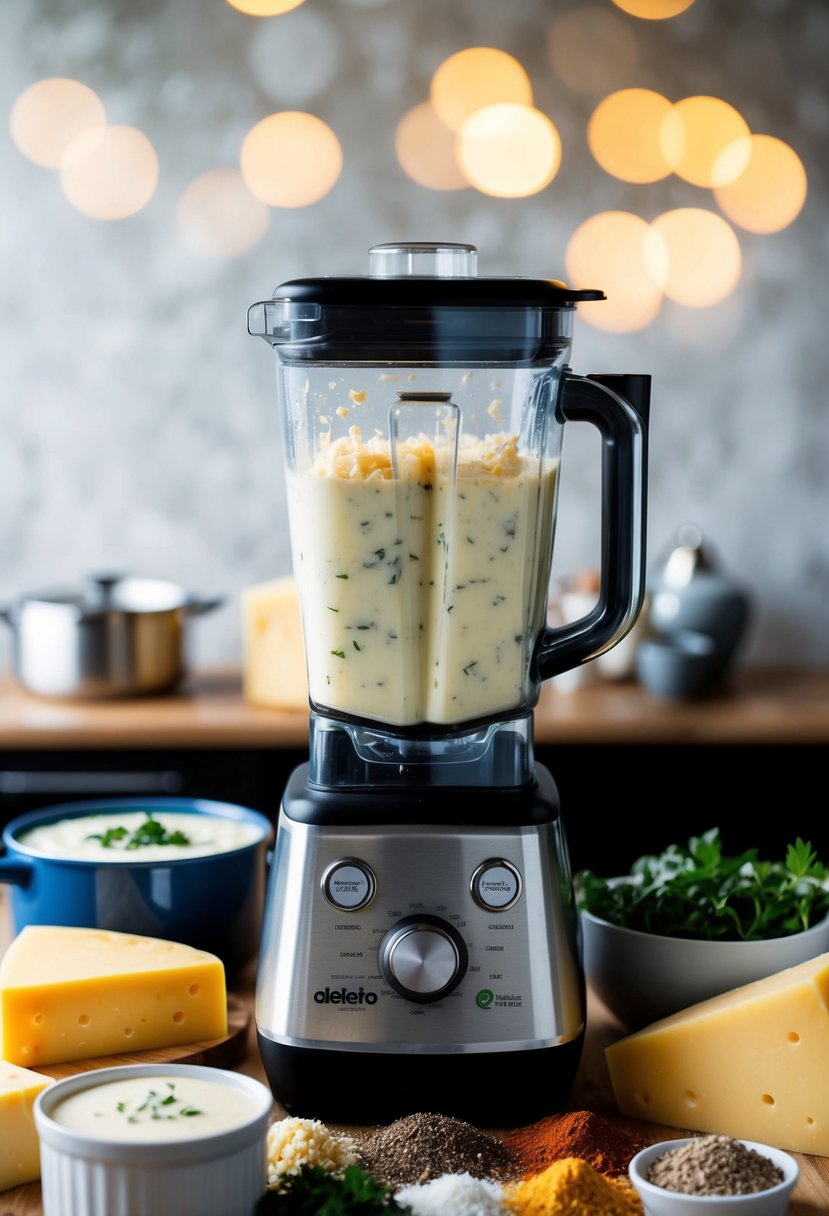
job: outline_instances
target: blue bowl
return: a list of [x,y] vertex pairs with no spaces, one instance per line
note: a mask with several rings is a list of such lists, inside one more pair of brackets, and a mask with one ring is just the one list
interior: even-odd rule
[[[258,949],[270,841],[274,834],[270,819],[256,811],[233,804],[196,798],[137,797],[68,802],[44,807],[9,821],[2,834],[6,854],[0,857],[0,882],[10,884],[13,927],[15,934],[31,923],[101,928],[179,941],[218,955],[232,973],[250,961]],[[139,853],[130,861],[68,858],[28,847],[20,839],[31,829],[68,818],[140,810],[159,815],[164,811],[245,821],[257,829],[253,842],[222,852],[200,856],[142,860]]]

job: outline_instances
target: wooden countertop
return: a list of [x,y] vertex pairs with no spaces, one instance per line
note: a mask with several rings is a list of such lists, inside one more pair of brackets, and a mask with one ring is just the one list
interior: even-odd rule
[[[604,1058],[604,1048],[625,1032],[594,994],[588,992],[587,1029],[582,1060],[571,1095],[572,1109],[588,1109],[605,1117],[622,1129],[632,1131],[652,1142],[688,1134],[684,1130],[628,1120],[618,1115],[614,1105]],[[818,1216],[829,1211],[829,1158],[794,1154],[801,1166],[801,1173],[789,1210],[789,1216]],[[0,1194],[0,1216],[42,1216],[40,1183],[30,1183]],[[246,1049],[236,1069],[268,1084],[255,1039],[255,1025],[251,1022]],[[0,889],[0,957],[11,938],[12,930],[9,904]],[[235,994],[252,1009],[255,984],[255,964],[242,975]],[[350,1125],[330,1124],[331,1128],[351,1134],[360,1129]],[[286,1112],[274,1102],[273,1119],[283,1118]],[[510,1129],[480,1124],[497,1135]]]
[[[573,689],[559,687],[554,679],[544,685],[535,716],[535,737],[538,744],[824,744],[829,742],[829,671],[777,669],[738,670],[722,689],[690,701],[665,701],[634,682],[603,682]],[[10,674],[0,678],[0,749],[117,748],[305,748],[308,738],[307,712],[256,707],[244,701],[240,671],[231,668],[194,672],[175,692],[160,696],[112,701],[75,702],[43,699],[25,692]]]

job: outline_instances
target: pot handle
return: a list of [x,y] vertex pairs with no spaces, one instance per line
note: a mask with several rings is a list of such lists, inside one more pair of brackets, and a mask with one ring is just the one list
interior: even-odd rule
[[0,883],[9,883],[25,888],[30,884],[34,871],[34,863],[22,858],[13,859],[6,857],[0,857]]
[[217,596],[208,599],[187,601],[183,606],[183,610],[186,615],[202,615],[221,607],[225,601],[225,596]]

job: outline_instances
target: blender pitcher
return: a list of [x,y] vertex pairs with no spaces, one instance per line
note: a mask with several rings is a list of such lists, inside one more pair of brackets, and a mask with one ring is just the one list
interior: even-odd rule
[[[477,277],[474,246],[422,244],[374,246],[367,277],[296,279],[248,310],[248,328],[276,349],[292,554],[302,611],[310,705],[309,760],[294,769],[283,793],[264,913],[256,989],[257,1043],[273,1093],[286,1111],[348,1122],[379,1122],[424,1109],[473,1120],[499,1096],[499,1123],[530,1121],[566,1104],[581,1054],[586,1012],[570,865],[555,779],[533,755],[533,710],[544,680],[612,648],[634,623],[644,597],[645,459],[650,380],[646,375],[576,377],[568,367],[575,305],[604,295],[551,280]],[[603,438],[601,588],[595,607],[582,621],[550,628],[547,611],[563,433],[576,420],[593,424]]]
[[[293,562],[301,603],[311,706],[324,714],[379,723],[393,731],[417,727],[444,731],[470,722],[526,712],[536,704],[542,681],[594,657],[618,643],[636,619],[643,597],[645,441],[649,378],[636,376],[577,377],[568,368],[575,303],[603,298],[601,291],[575,291],[554,280],[476,278],[476,250],[469,245],[377,245],[369,251],[369,278],[294,280],[249,310],[249,331],[264,337],[276,350],[287,463],[286,474]],[[548,628],[546,618],[564,424],[577,419],[592,422],[604,438],[601,591],[591,616],[561,628]]]

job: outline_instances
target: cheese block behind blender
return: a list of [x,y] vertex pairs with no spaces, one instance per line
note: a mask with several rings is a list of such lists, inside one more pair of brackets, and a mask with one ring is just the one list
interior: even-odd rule
[[308,693],[303,636],[298,595],[293,575],[249,587],[243,590],[241,600],[243,623],[243,690],[245,698],[252,705],[308,711]]
[[687,1008],[614,1043],[605,1052],[616,1104],[623,1114],[636,1119],[764,1143],[789,1151],[829,1156],[829,1087],[825,1081],[829,1067],[829,952],[815,958]]

